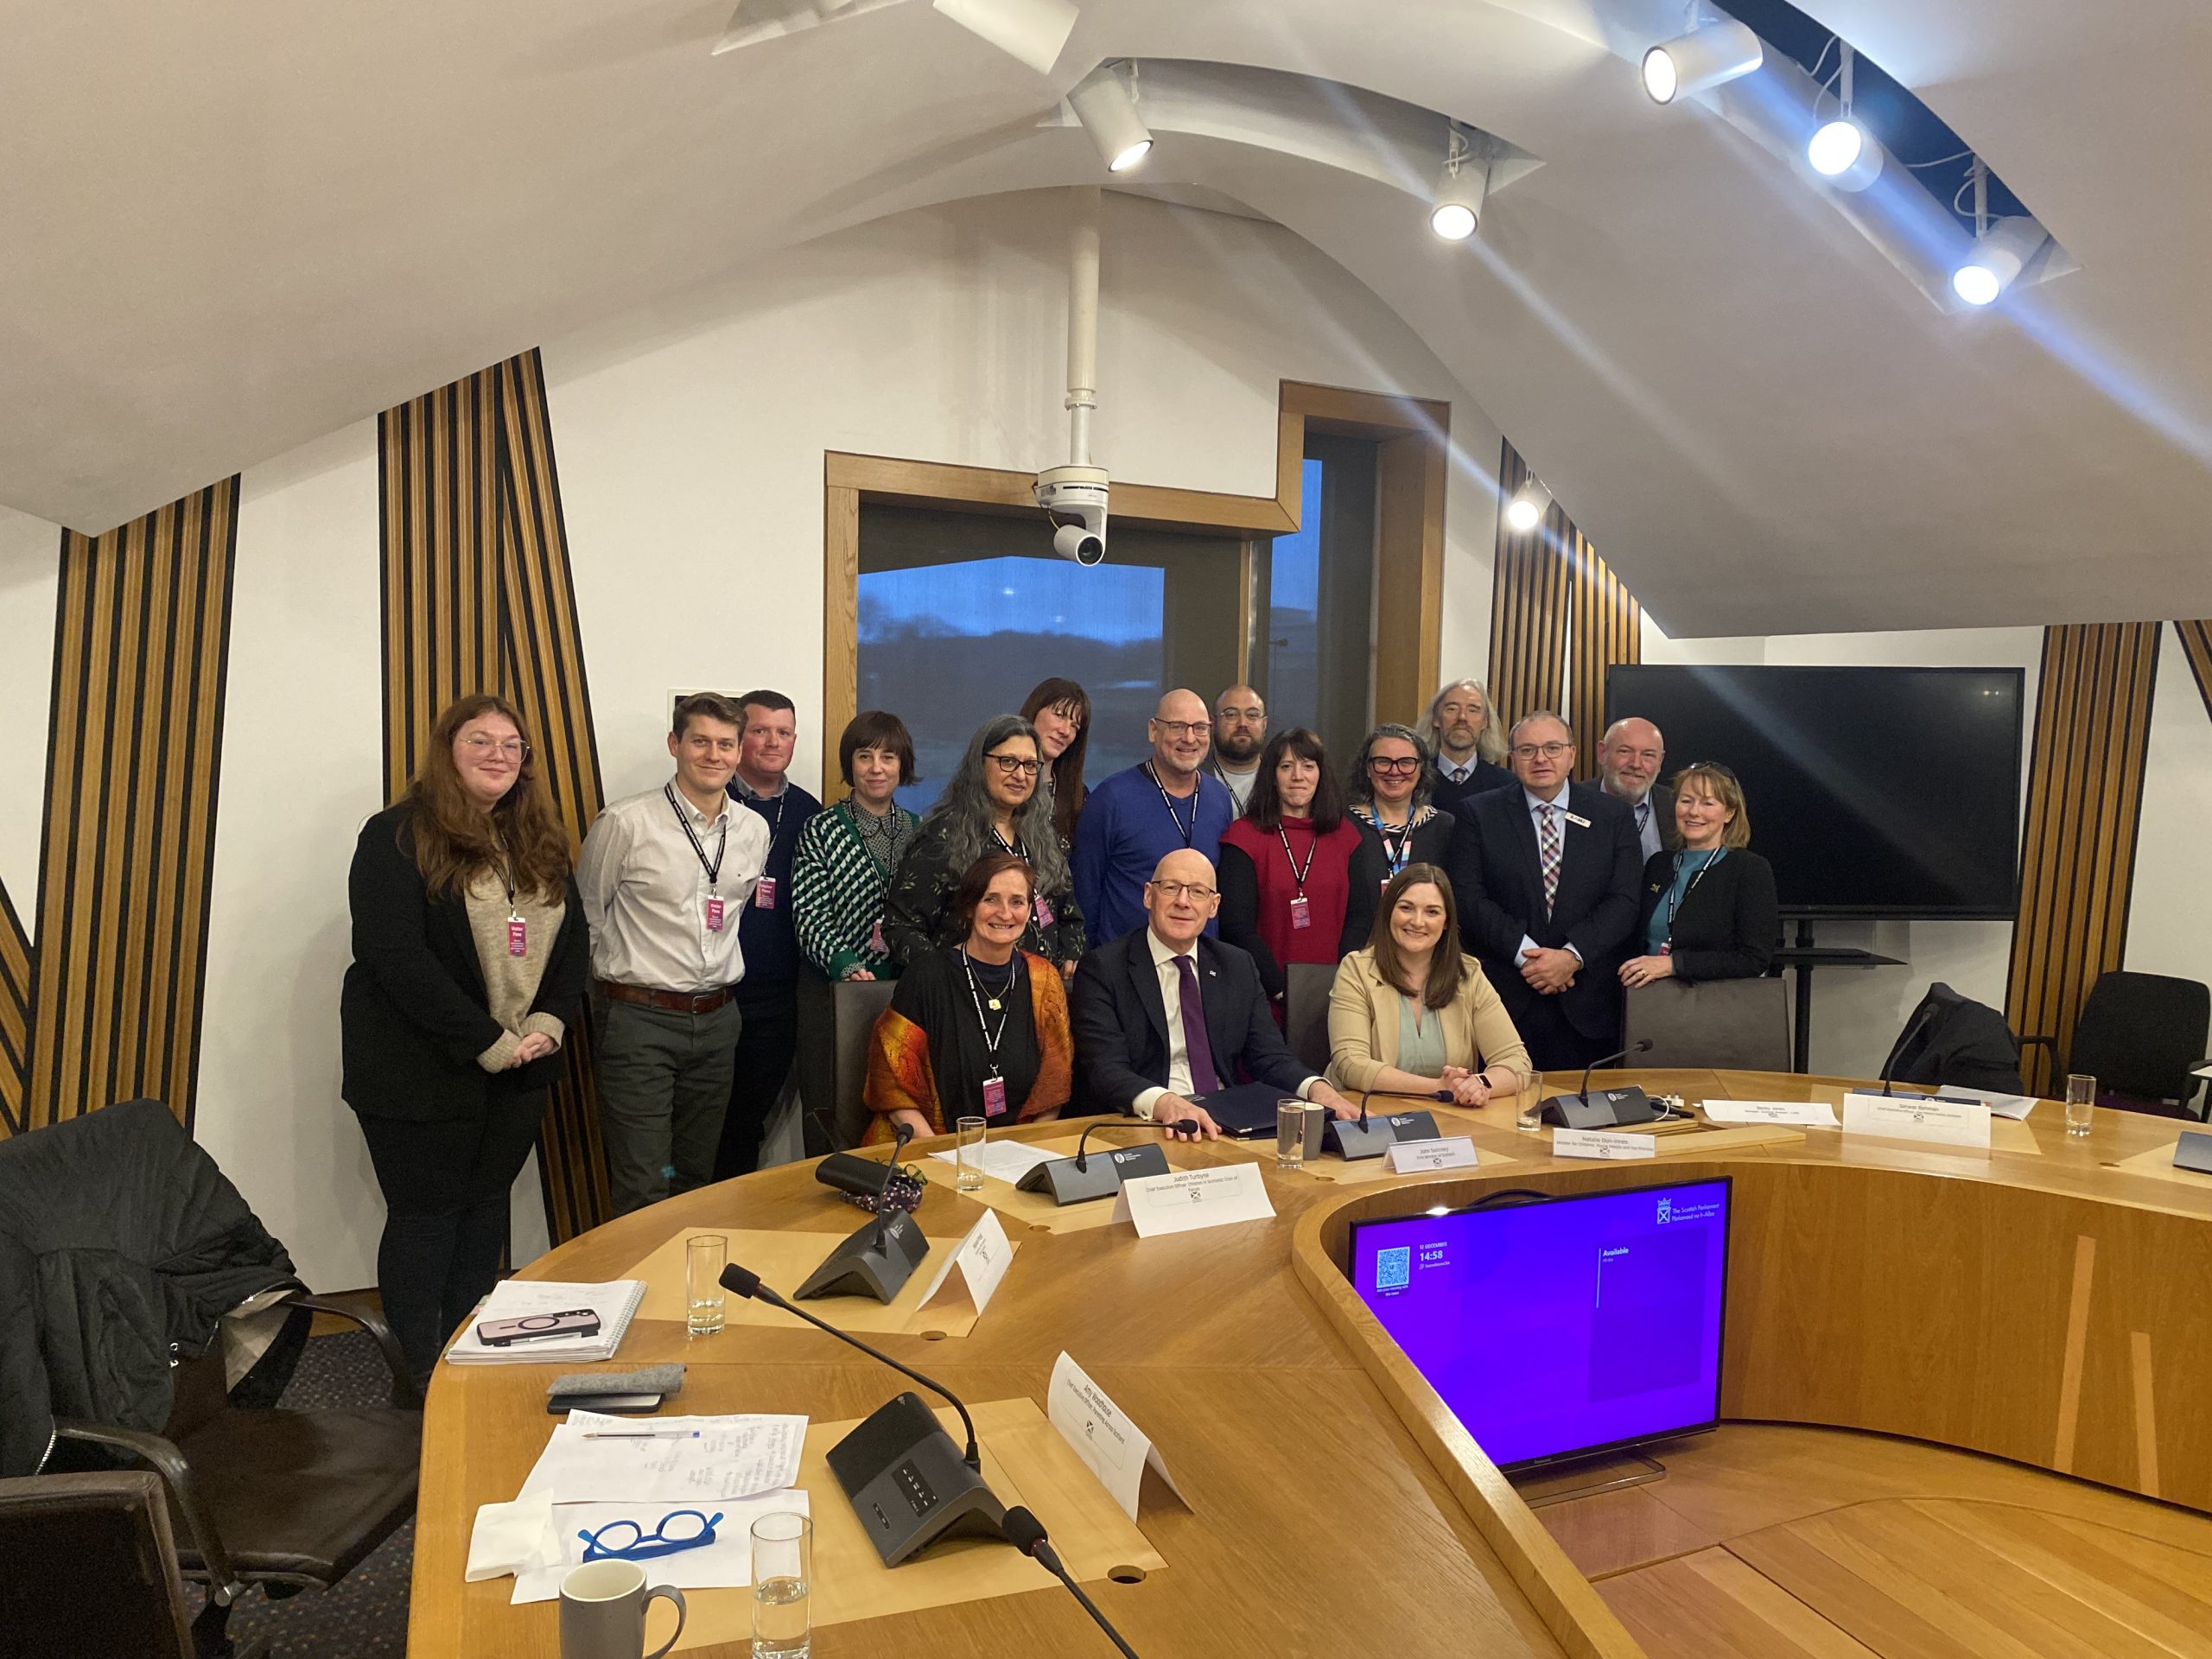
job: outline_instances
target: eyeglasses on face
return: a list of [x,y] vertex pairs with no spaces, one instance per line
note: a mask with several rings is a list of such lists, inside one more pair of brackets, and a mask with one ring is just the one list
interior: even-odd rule
[[1265,709],[1256,706],[1245,708],[1224,707],[1217,710],[1217,719],[1234,720],[1263,721],[1266,716]]
[[1152,723],[1166,735],[1180,737],[1201,736],[1211,732],[1211,721],[1172,721],[1154,718]]
[[1042,766],[1037,760],[1014,754],[991,753],[985,758],[996,765],[1001,772],[1010,777],[1018,775],[1033,778],[1039,774]]
[[1162,897],[1172,901],[1186,899],[1193,902],[1203,903],[1215,896],[1217,890],[1212,887],[1200,883],[1154,880],[1147,884]]
[[1408,776],[1417,774],[1422,764],[1418,757],[1392,757],[1375,756],[1370,758],[1369,764],[1370,771],[1376,774]]
[[642,1560],[707,1546],[715,1541],[715,1528],[723,1517],[721,1511],[709,1516],[696,1510],[683,1510],[664,1516],[651,1533],[645,1533],[637,1522],[626,1519],[613,1521],[598,1529],[581,1530],[577,1535],[585,1544],[584,1562],[605,1560]]
[[1555,741],[1541,744],[1516,744],[1510,752],[1514,757],[1524,760],[1531,760],[1540,757],[1554,760],[1572,752],[1573,746],[1571,742]]
[[494,752],[509,760],[518,760],[530,753],[530,744],[519,739],[496,740],[482,734],[473,734],[460,739],[461,747],[480,756]]

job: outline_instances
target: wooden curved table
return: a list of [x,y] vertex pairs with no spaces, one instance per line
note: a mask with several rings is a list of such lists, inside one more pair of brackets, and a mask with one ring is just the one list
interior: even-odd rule
[[[2069,1140],[2057,1104],[2039,1107],[2012,1149],[1982,1154],[1806,1131],[1801,1140],[1706,1151],[1707,1135],[1669,1136],[1663,1158],[1624,1165],[1553,1160],[1548,1136],[1516,1133],[1510,1101],[1446,1119],[1509,1162],[1458,1175],[1349,1179],[1334,1159],[1287,1174],[1262,1160],[1278,1219],[1145,1241],[1123,1224],[1052,1234],[1009,1223],[1022,1251],[986,1314],[965,1338],[876,1339],[973,1401],[1023,1396],[1042,1402],[1054,1358],[1065,1348],[1159,1445],[1192,1509],[1146,1510],[1142,1529],[1167,1566],[1141,1584],[1087,1586],[1136,1649],[1147,1656],[1522,1654],[1630,1659],[1644,1651],[1367,1313],[1342,1273],[1351,1220],[1460,1203],[1501,1184],[1569,1192],[1726,1173],[1736,1182],[1722,1415],[1870,1429],[1974,1450],[2202,1510],[2212,1510],[2212,1421],[2195,1396],[2212,1363],[2212,1181],[2165,1179],[2144,1164],[2183,1127],[2170,1120],[2101,1111],[2088,1138]],[[542,1391],[556,1366],[440,1367],[428,1402],[409,1652],[493,1659],[556,1652],[555,1605],[510,1607],[510,1580],[461,1581],[476,1506],[512,1497],[550,1433]],[[762,1327],[689,1353],[681,1324],[639,1319],[621,1361],[690,1360],[685,1410],[803,1412],[821,1421],[862,1416],[904,1385],[898,1376],[812,1329]],[[692,1193],[594,1230],[532,1264],[525,1277],[591,1281],[620,1276],[683,1226],[818,1230],[825,1248],[856,1220],[798,1165]],[[1018,1594],[818,1629],[817,1654],[1105,1653],[1107,1645],[1062,1590]],[[1846,1080],[1776,1074],[1646,1071],[1608,1077],[1690,1098],[1840,1100]],[[975,1204],[934,1186],[918,1217],[934,1241],[957,1239],[978,1216]],[[1175,1147],[1179,1166],[1252,1157],[1250,1147]],[[1068,1133],[1049,1124],[1014,1133],[1032,1140]]]

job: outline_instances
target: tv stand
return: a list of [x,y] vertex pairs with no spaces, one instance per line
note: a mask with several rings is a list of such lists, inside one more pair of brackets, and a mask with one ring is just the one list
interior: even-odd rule
[[1887,965],[1904,965],[1900,960],[1857,948],[1815,946],[1811,918],[1801,918],[1796,919],[1795,944],[1776,951],[1771,963],[1776,969],[1789,968],[1796,969],[1796,1004],[1792,1038],[1792,1071],[1800,1075],[1809,1073],[1809,1033],[1811,1018],[1813,972],[1816,967],[1848,967],[1868,968]]
[[[1640,1452],[1613,1450],[1567,1459],[1508,1478],[1526,1505],[1531,1510],[1658,1481],[1667,1476],[1664,1464]],[[1608,1471],[1630,1468],[1630,1472],[1608,1475]]]

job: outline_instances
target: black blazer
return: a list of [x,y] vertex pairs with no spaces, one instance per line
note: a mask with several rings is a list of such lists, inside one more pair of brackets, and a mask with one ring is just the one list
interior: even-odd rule
[[1455,818],[1463,815],[1463,803],[1478,794],[1516,785],[1517,780],[1510,770],[1478,758],[1466,782],[1456,783],[1444,773],[1440,761],[1432,762],[1428,776],[1430,804]]
[[1572,783],[1562,798],[1569,811],[1588,821],[1586,826],[1565,823],[1559,885],[1553,912],[1546,916],[1535,828],[1522,787],[1488,791],[1469,799],[1446,862],[1455,892],[1464,946],[1477,957],[1510,1012],[1518,1018],[1537,998],[1521,975],[1517,954],[1524,934],[1546,948],[1573,946],[1584,962],[1573,986],[1559,995],[1562,1012],[1575,1029],[1588,1038],[1610,1039],[1618,1030],[1621,993],[1617,970],[1628,954],[1634,931],[1643,861],[1630,809],[1593,786]]
[[[1697,878],[1673,919],[1671,935],[1674,976],[1686,982],[1764,975],[1779,942],[1781,929],[1773,873],[1768,861],[1753,851],[1732,849]],[[1649,925],[1673,881],[1675,853],[1663,850],[1646,862],[1638,919],[1629,955],[1647,953]]]
[[[502,1029],[488,1011],[488,996],[462,898],[454,893],[431,899],[407,839],[412,807],[404,803],[371,817],[360,833],[349,877],[353,961],[345,974],[340,1006],[344,1100],[363,1115],[420,1121],[448,1120],[478,1109],[491,1095],[547,1088],[565,1067],[559,1052],[496,1076],[479,1067],[475,1057],[499,1040]],[[582,1014],[589,967],[588,932],[574,875],[569,877],[563,925],[553,941],[531,1012],[551,1014],[572,1033]]]
[[[1148,945],[1149,928],[1141,927],[1084,956],[1070,990],[1076,1062],[1092,1111],[1128,1113],[1141,1091],[1167,1086],[1170,1055],[1165,1006]],[[1248,953],[1211,938],[1202,937],[1195,946],[1205,1023],[1215,1064],[1224,1084],[1248,1081],[1264,1083],[1290,1094],[1315,1073],[1294,1057],[1274,1021],[1255,967]]]
[[[1349,870],[1350,887],[1342,955],[1365,946],[1369,942],[1382,891],[1390,874],[1389,857],[1379,831],[1362,818],[1352,817],[1361,836],[1359,846],[1353,851]],[[1414,830],[1407,864],[1428,862],[1449,870],[1447,859],[1457,823],[1452,813],[1440,809]]]

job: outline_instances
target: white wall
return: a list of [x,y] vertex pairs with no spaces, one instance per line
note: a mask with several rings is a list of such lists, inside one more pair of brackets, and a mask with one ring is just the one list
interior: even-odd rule
[[2212,982],[2212,880],[2206,878],[2207,834],[2212,834],[2212,721],[2174,628],[2163,630],[2124,967],[2132,971],[2164,974]]
[[0,885],[4,885],[26,929],[35,932],[48,743],[59,575],[60,530],[57,525],[0,507]]

